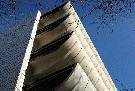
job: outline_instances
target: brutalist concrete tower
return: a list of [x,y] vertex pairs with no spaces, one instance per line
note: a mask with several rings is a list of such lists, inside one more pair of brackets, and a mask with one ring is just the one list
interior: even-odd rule
[[72,5],[68,2],[47,13],[42,15],[39,23],[37,33],[34,42],[34,44],[28,68],[26,74],[26,76],[23,89],[25,91],[45,91],[43,90],[50,91],[117,91],[117,90],[113,82],[104,65],[93,44],[91,40],[81,22]]
[[[22,84],[17,87],[16,91],[22,91],[20,90],[27,91],[117,91],[117,89],[114,84],[102,61],[95,48],[91,40],[81,22],[78,16],[70,2],[67,2],[51,11],[45,14],[44,14],[40,17],[40,14],[37,15],[38,19],[36,21],[39,25],[35,25],[33,29],[38,30],[33,34],[32,35],[31,42],[29,50],[28,55],[26,59],[27,61],[24,60],[20,62],[22,64],[21,69],[22,70],[17,69],[20,73],[23,72],[23,79],[20,75],[16,78],[19,80],[15,83],[15,80],[14,83],[15,84]],[[2,90],[5,91],[14,91],[12,90]],[[23,66],[24,61],[26,65]],[[19,81],[22,80],[21,82]],[[39,19],[39,23],[38,22]]]

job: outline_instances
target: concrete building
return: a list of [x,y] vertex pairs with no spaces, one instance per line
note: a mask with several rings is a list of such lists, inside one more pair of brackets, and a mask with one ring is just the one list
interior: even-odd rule
[[0,36],[1,36],[0,40],[3,43],[0,43],[1,48],[0,61],[0,91],[58,91],[118,91],[114,84],[102,61],[95,48],[91,40],[81,22],[78,16],[70,2],[68,2],[43,15],[39,11],[34,17],[35,21],[33,21],[33,17],[30,21],[34,22],[27,22],[29,21],[23,22],[31,27],[21,28],[24,31],[12,31],[16,29],[14,29],[4,32],[0,32]]
[[[34,42],[34,44],[28,68],[26,74],[26,76],[24,84],[24,91],[41,91],[44,89],[52,90],[57,91],[117,91],[117,89],[114,84],[102,61],[95,48],[80,20],[74,9],[72,5],[68,2],[47,13],[42,15],[38,25],[38,28],[36,36]],[[50,80],[50,85],[48,85],[47,79],[50,79],[49,82]],[[62,73],[68,70],[66,69],[70,70],[70,72],[64,73]],[[57,76],[53,79],[49,78],[54,76]],[[63,75],[60,79],[58,75]],[[54,84],[52,83],[51,82],[54,82]],[[46,88],[49,87],[51,88]]]

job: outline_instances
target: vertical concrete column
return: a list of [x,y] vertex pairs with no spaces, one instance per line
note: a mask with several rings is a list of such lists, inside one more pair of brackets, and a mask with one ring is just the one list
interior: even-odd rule
[[25,72],[27,68],[30,56],[32,50],[33,44],[35,37],[37,28],[40,18],[41,14],[40,11],[38,11],[37,16],[34,23],[30,38],[26,49],[26,54],[25,52],[24,58],[22,64],[22,68],[21,66],[20,72],[18,77],[16,86],[15,91],[22,91],[23,84],[25,77]]
[[80,20],[77,14],[74,9],[75,8],[72,8],[68,11],[72,12],[70,13],[73,14],[74,17],[77,22],[78,25],[76,26],[80,27],[80,29],[85,38],[85,39],[89,45],[91,50],[92,50],[93,55],[94,54],[93,58],[94,56],[97,61],[95,61],[97,65],[98,63],[100,71],[101,72],[102,70],[102,73],[100,73],[104,81],[109,89],[112,90],[117,91],[117,89],[114,84],[111,78],[104,65],[100,57],[99,56],[99,55],[96,50],[96,49],[93,44],[91,40],[84,27],[83,26],[83,25]]
[[[75,33],[74,32],[72,36],[74,36],[73,39],[78,42],[71,48],[73,49],[69,49],[69,51],[67,59],[66,59],[69,63],[73,61],[74,62],[79,63],[82,68],[83,68],[85,72],[88,76],[92,82],[94,84],[95,84],[96,89],[99,90],[104,91],[102,90],[107,91],[108,91],[108,90],[105,85],[101,77],[98,72],[94,66],[94,65],[87,54],[82,46],[82,45],[78,39]],[[66,46],[66,43],[68,43],[67,41],[64,45]],[[65,48],[69,48],[67,47],[69,46],[65,47]]]
[[[71,27],[74,29],[71,29],[75,31],[75,33],[80,41],[83,47],[88,55],[92,61],[95,67],[101,76],[104,82],[108,88],[109,89],[112,91],[113,91],[113,89],[110,83],[109,84],[109,80],[106,79],[108,79],[105,74],[101,67],[101,65],[97,62],[96,55],[95,57],[94,53],[86,40],[86,39],[80,28],[81,27],[76,27],[78,26],[76,22],[75,21],[75,20],[71,14],[69,18],[72,20],[68,22],[74,22],[70,25],[75,27]],[[67,26],[69,25],[67,24],[66,24]]]

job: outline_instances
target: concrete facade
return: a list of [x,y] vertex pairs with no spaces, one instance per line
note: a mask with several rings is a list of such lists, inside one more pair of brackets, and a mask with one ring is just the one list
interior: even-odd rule
[[[16,46],[10,49],[14,49],[7,53],[4,52],[5,50],[3,49],[0,60],[0,66],[1,64],[0,71],[1,69],[0,76],[0,91],[45,91],[43,90],[50,91],[118,91],[114,84],[102,61],[91,40],[81,22],[79,18],[72,5],[68,2],[45,14],[41,15],[39,11],[35,17],[33,18],[37,19],[30,25],[31,27],[23,31],[19,31],[15,33],[11,31],[7,33],[8,37],[4,38],[3,32],[0,36],[3,36],[1,39],[3,44],[0,44],[3,47],[6,39],[9,43],[12,38],[18,39],[12,43]],[[1,58],[5,58],[6,61],[2,61]],[[20,35],[24,35],[19,38],[16,37]],[[8,58],[7,54],[13,57]],[[7,49],[10,45],[5,46]],[[6,55],[3,57],[4,53]],[[6,35],[6,31],[4,34]],[[28,36],[28,38],[24,37]],[[15,52],[16,56],[14,56]],[[11,52],[16,51],[13,53]]]
[[[81,22],[79,18],[72,5],[68,2],[45,14],[41,16],[40,22],[39,23],[36,37],[34,41],[34,44],[29,65],[27,70],[25,82],[24,84],[29,85],[38,80],[41,78],[46,77],[46,76],[64,68],[68,66],[69,65],[76,63],[81,67],[84,72],[81,72],[86,74],[84,78],[85,82],[90,81],[94,89],[91,91],[117,91],[117,89],[114,84],[102,61],[95,48],[91,40]],[[67,84],[71,84],[73,80],[69,82],[67,79],[67,82],[60,85],[63,86],[58,89],[55,90],[57,91],[61,91],[69,85]],[[85,84],[80,84],[79,87],[75,88],[78,90],[69,89],[65,89],[65,90],[70,91],[90,91],[88,90],[82,90],[80,87],[86,84],[84,83]],[[72,74],[69,78],[71,77],[72,79]],[[71,88],[73,87],[68,87]]]

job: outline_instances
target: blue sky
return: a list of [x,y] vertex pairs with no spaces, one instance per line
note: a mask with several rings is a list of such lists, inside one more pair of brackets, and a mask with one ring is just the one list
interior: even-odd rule
[[[134,13],[127,17],[116,17],[117,21],[118,22],[109,24],[110,28],[109,29],[106,25],[104,28],[100,28],[100,30],[98,34],[97,31],[98,24],[92,24],[89,22],[93,21],[93,18],[91,18],[95,16],[89,16],[81,20],[83,23],[94,44],[100,55],[105,65],[118,89],[119,90],[121,90],[125,88],[126,87],[131,88],[135,88],[135,45],[135,15]],[[24,0],[17,0],[16,12],[18,21],[20,21],[26,17],[27,17],[34,13],[39,9],[44,13],[52,9],[56,6],[60,4],[57,0],[40,0],[41,4],[42,4],[45,6],[41,8],[36,2],[39,2],[35,0],[28,0],[30,1]],[[4,23],[0,22],[0,29],[3,30],[7,27],[13,24],[14,24],[14,17],[10,17],[8,21],[2,20],[6,22]],[[86,10],[83,10],[83,9],[79,7],[75,7],[76,10],[80,17],[81,16],[82,16]],[[112,33],[110,29],[112,29],[114,30]],[[117,78],[119,81],[119,82],[116,80]]]
[[[134,72],[135,66],[135,35],[134,37],[135,31],[134,32],[135,27],[135,23],[134,18],[135,20],[135,16],[133,13],[132,15],[127,17],[123,17],[117,18],[117,22],[115,23],[111,23],[113,24],[109,26],[112,28],[113,28],[114,32],[111,32],[110,29],[107,28],[107,26],[104,28],[99,30],[101,31],[97,34],[96,29],[97,24],[93,25],[92,25],[89,23],[90,19],[89,17],[82,20],[83,23],[91,38],[102,59],[106,67],[115,83],[118,90],[122,90],[123,91],[122,89],[126,87],[129,88],[134,88],[135,86],[135,79],[134,81],[135,74],[135,70]],[[117,79],[121,82],[119,82],[116,80],[114,79]],[[82,12],[77,12],[80,13]]]

